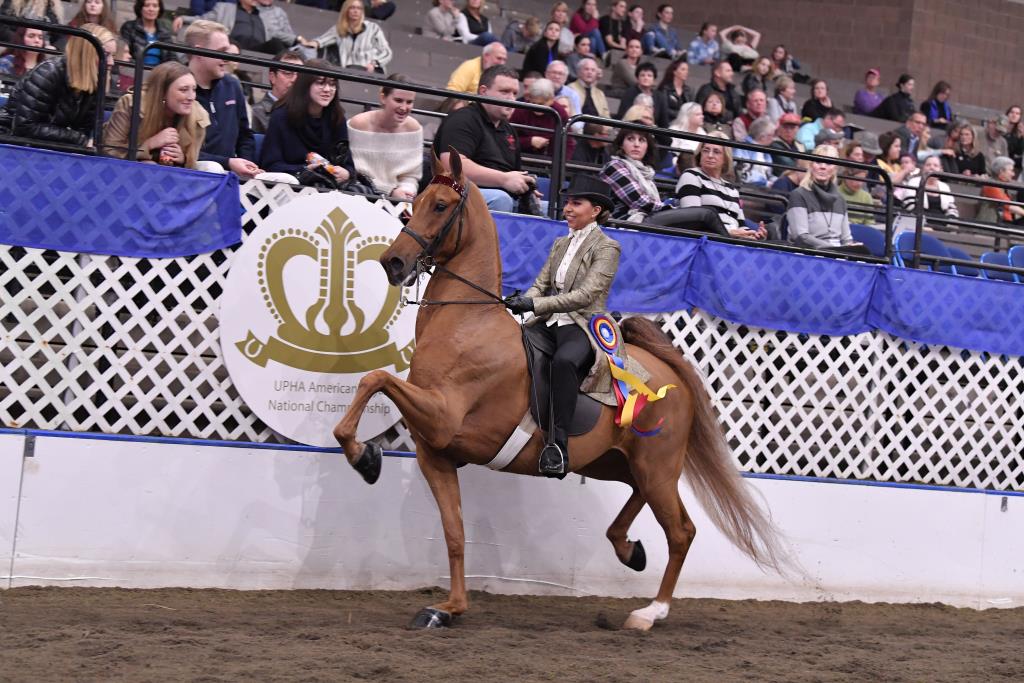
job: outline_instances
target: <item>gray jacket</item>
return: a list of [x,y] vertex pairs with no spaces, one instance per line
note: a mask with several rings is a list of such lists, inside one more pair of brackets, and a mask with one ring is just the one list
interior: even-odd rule
[[[265,6],[257,4],[258,14],[264,26],[265,34],[268,40],[276,38],[281,40],[290,45],[295,43],[297,37],[291,26],[288,16],[282,8],[275,5]],[[230,34],[236,22],[238,4],[233,2],[218,2],[213,9],[202,16],[203,19],[215,21],[225,26]]]
[[845,199],[840,195],[833,182],[826,190],[813,183],[809,189],[801,186],[791,192],[786,216],[788,221],[788,239],[795,245],[812,248],[830,248],[848,244],[854,241],[851,234]]

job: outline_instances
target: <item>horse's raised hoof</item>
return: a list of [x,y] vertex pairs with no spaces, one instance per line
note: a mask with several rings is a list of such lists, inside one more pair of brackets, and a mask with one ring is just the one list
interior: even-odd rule
[[359,473],[368,484],[374,484],[378,479],[381,471],[382,463],[382,449],[377,443],[367,442],[359,459],[353,464],[353,468]]
[[452,617],[451,613],[431,607],[427,607],[419,611],[412,620],[409,626],[410,629],[424,629],[447,628],[451,626],[452,621]]
[[647,560],[645,550],[640,540],[637,540],[634,544],[632,552],[628,561],[624,562],[625,566],[637,572],[641,572],[645,569]]

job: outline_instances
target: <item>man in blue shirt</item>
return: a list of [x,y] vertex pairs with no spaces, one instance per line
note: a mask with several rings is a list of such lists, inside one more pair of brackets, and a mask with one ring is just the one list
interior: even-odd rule
[[643,37],[643,42],[645,54],[667,57],[673,59],[682,54],[683,50],[679,36],[675,29],[670,25],[674,15],[674,10],[672,6],[667,4],[662,4],[657,9],[657,21],[646,30]]

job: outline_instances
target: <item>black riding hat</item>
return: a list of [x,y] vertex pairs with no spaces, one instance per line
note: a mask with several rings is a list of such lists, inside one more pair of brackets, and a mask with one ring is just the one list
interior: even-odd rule
[[611,190],[607,183],[591,175],[576,174],[573,178],[569,188],[564,193],[566,197],[578,197],[586,199],[610,212],[613,208],[614,204]]

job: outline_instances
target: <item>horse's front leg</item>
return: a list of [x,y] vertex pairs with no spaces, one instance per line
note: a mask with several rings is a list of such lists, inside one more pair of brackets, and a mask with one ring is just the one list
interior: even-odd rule
[[457,431],[464,416],[451,405],[443,391],[436,389],[427,390],[412,384],[382,370],[375,370],[366,374],[359,383],[345,416],[334,428],[333,433],[349,461],[368,483],[374,483],[379,475],[382,455],[380,447],[375,444],[363,444],[356,439],[357,428],[364,409],[374,394],[382,392],[393,401],[413,434],[434,449],[439,450],[445,447]]
[[449,562],[450,574],[450,589],[447,601],[424,608],[414,617],[411,626],[415,628],[432,628],[449,626],[453,617],[464,613],[468,607],[468,600],[465,581],[465,566],[464,559],[465,541],[458,473],[453,461],[417,442],[417,459],[421,470],[435,498],[440,513]]

